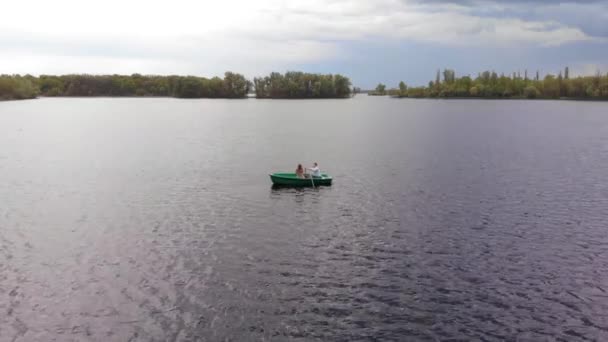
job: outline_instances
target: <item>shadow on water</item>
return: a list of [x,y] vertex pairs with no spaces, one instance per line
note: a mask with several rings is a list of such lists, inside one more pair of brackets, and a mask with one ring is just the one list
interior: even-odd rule
[[316,188],[308,187],[293,187],[277,185],[272,185],[270,189],[270,198],[281,201],[287,198],[293,198],[297,202],[305,202],[306,198],[311,199],[317,204],[321,199],[323,194],[327,194],[327,192],[332,188],[328,186],[314,187]]
[[273,184],[272,186],[271,184],[271,191],[274,192],[283,192],[292,193],[305,192],[313,190],[317,191],[321,189],[327,188],[331,188],[327,186],[325,186],[307,187],[297,187]]

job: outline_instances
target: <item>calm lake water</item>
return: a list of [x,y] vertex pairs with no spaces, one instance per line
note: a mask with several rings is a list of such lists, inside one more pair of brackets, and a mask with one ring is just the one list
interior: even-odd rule
[[[359,96],[349,100],[216,100],[65,98],[0,103],[0,341],[256,341],[375,341],[406,340],[555,341],[608,340],[608,103],[543,101],[407,100]],[[300,190],[271,188],[269,172],[294,170],[298,162],[308,165],[315,161],[335,178],[333,187]]]

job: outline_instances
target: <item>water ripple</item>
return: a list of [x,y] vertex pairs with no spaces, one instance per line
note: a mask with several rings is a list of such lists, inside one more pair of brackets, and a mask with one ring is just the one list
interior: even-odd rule
[[[608,238],[605,231],[608,184],[605,180],[608,121],[602,107],[579,103],[595,121],[574,120],[571,106],[565,102],[387,101],[372,99],[288,102],[208,101],[191,102],[162,99],[96,100],[42,99],[0,109],[0,199],[0,341],[197,341],[202,340],[393,341],[602,341],[608,339]],[[266,173],[291,166],[294,157],[299,162],[317,158],[336,177],[333,187],[312,189],[271,189]],[[318,125],[329,110],[339,126]],[[544,120],[528,120],[533,114]]]

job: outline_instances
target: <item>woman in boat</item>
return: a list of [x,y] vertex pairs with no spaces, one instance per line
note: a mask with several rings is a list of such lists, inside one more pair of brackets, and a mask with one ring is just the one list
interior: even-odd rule
[[302,164],[298,164],[297,168],[295,172],[296,176],[299,178],[304,178],[304,167],[303,169]]

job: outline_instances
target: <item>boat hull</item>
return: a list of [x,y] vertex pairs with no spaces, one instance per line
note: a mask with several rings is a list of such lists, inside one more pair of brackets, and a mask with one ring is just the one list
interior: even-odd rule
[[326,174],[322,174],[322,177],[318,178],[316,177],[311,180],[310,178],[299,178],[293,173],[275,173],[270,175],[271,180],[274,186],[297,187],[312,187],[314,181],[314,186],[330,186],[332,183],[332,178]]

